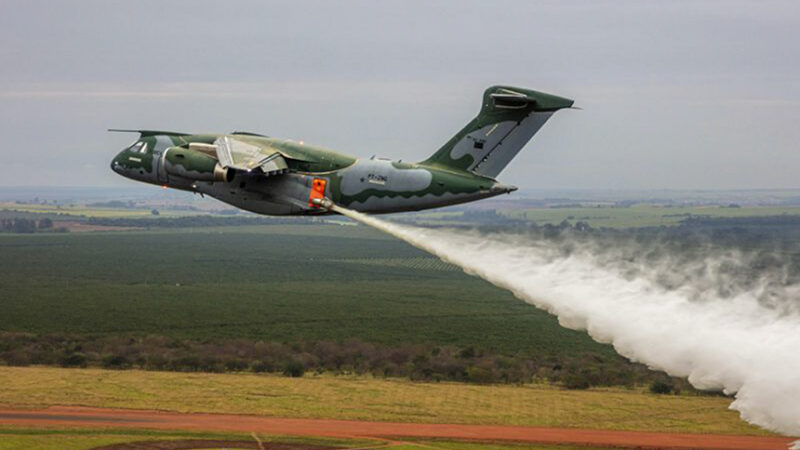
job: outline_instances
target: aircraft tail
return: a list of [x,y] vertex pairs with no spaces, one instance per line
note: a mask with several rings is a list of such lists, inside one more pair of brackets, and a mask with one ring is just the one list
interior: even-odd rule
[[573,106],[573,100],[531,90],[507,86],[492,86],[484,92],[480,113],[433,155],[421,164],[472,172],[479,175],[494,178],[500,173],[544,124],[555,111]]

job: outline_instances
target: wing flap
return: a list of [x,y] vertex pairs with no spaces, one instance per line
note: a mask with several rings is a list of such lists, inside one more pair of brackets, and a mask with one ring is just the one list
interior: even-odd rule
[[251,172],[254,170],[259,170],[268,176],[281,174],[288,172],[288,165],[280,152],[272,148],[259,146],[248,143],[226,136],[222,136],[215,141],[217,159],[223,167],[228,167],[242,171]]

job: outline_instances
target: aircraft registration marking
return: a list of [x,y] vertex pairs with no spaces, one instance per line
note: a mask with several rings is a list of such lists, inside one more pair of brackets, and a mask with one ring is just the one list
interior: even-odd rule
[[381,185],[385,185],[388,180],[388,179],[385,175],[368,174],[367,179],[369,183]]

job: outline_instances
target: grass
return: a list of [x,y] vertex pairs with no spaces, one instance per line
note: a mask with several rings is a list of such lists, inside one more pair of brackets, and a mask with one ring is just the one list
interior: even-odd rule
[[547,385],[496,385],[488,386],[451,383],[421,383],[360,377],[307,376],[299,379],[247,374],[193,374],[133,371],[107,371],[94,369],[26,368],[1,367],[0,372],[0,405],[37,408],[56,405],[152,409],[186,412],[239,413],[281,417],[310,418],[327,418],[428,423],[496,424],[627,430],[760,435],[769,434],[740,420],[735,412],[728,410],[729,399],[723,397],[654,395],[638,390],[614,389],[594,389],[586,391],[567,391]]
[[0,331],[101,335],[156,334],[188,339],[233,338],[285,342],[356,339],[384,344],[431,343],[438,345],[472,346],[509,354],[576,356],[591,352],[615,358],[612,347],[595,343],[585,334],[560,327],[555,318],[514,298],[511,294],[453,268],[423,252],[366,227],[298,225],[256,226],[62,234],[0,235]]

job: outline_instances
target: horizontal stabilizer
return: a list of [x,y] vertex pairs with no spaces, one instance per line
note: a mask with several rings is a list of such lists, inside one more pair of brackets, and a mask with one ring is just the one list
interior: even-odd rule
[[494,100],[495,108],[513,108],[515,109],[524,108],[530,104],[536,104],[536,99],[527,95],[505,89],[501,89],[499,92],[490,94],[490,97]]

